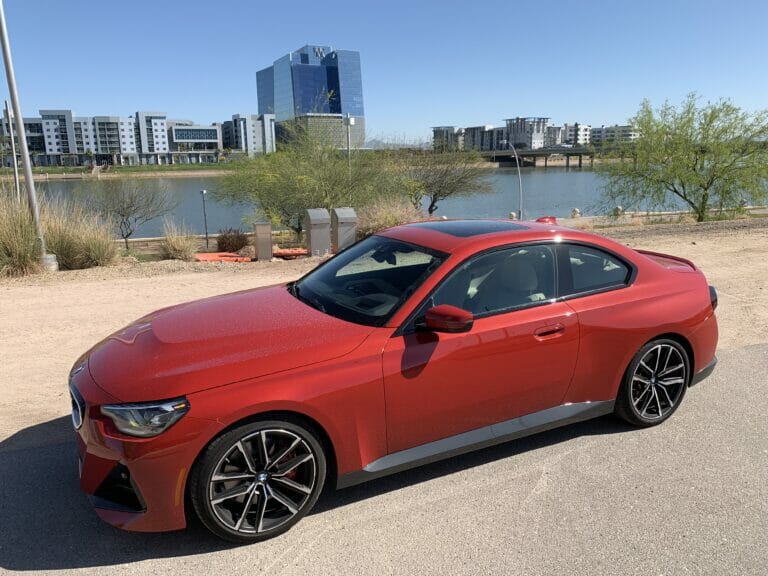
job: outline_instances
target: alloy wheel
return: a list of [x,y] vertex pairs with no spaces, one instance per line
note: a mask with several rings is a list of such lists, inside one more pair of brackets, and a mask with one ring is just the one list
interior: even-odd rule
[[678,348],[670,344],[663,343],[655,345],[647,351],[636,365],[630,384],[630,397],[633,409],[640,418],[650,421],[661,420],[674,410],[680,400],[687,382],[687,363]]
[[210,506],[218,520],[229,529],[242,534],[263,534],[275,531],[286,525],[308,504],[317,480],[317,458],[309,443],[295,432],[279,428],[264,428],[235,441],[214,467],[208,485],[208,495]]

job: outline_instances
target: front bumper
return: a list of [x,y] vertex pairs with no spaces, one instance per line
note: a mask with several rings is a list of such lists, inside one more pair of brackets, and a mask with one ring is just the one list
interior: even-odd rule
[[186,481],[190,468],[206,441],[216,433],[218,425],[211,421],[194,417],[192,410],[167,431],[154,438],[132,438],[119,433],[107,418],[100,414],[100,405],[120,402],[96,385],[86,369],[72,376],[69,386],[75,389],[84,405],[81,411],[82,423],[76,431],[80,471],[80,487],[89,497],[99,517],[113,526],[132,531],[155,532],[183,529],[186,525],[184,502]]
[[693,375],[689,387],[693,386],[697,384],[711,375],[715,368],[717,364],[718,360],[715,355],[710,363],[697,373]]

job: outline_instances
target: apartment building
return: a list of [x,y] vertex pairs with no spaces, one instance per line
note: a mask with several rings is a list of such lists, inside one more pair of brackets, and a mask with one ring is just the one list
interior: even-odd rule
[[167,120],[167,133],[170,163],[179,163],[183,164],[217,162],[222,145],[222,125],[217,123],[208,126],[195,124],[189,120]]
[[591,126],[584,124],[577,123],[571,124],[563,124],[563,143],[575,146],[585,146],[589,144],[591,140]]
[[532,149],[538,149],[546,146],[547,134],[547,129],[550,124],[550,118],[544,117],[518,117],[506,120],[506,124],[510,142],[516,146]]
[[447,150],[460,150],[464,149],[464,129],[453,126],[441,126],[439,127],[433,127],[433,149],[442,151]]
[[165,112],[136,111],[135,116],[135,125],[134,130],[138,156],[140,164],[167,164],[169,148],[167,120]]
[[564,131],[562,126],[547,125],[545,133],[544,147],[549,147],[558,146],[563,143],[563,139]]
[[591,143],[597,146],[601,146],[609,144],[633,142],[639,138],[640,134],[638,130],[632,126],[628,125],[615,125],[611,126],[604,126],[591,128],[590,135]]
[[247,155],[251,157],[261,154],[267,154],[275,151],[275,116],[271,114],[234,114],[231,120],[225,121],[222,125],[222,143],[224,148]]
[[494,128],[492,125],[484,125],[478,126],[468,127],[464,129],[464,148],[468,150],[486,151],[493,149],[492,142],[492,132]]

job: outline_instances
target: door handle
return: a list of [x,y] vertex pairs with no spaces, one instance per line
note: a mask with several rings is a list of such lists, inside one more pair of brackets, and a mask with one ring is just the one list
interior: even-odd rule
[[541,341],[550,339],[555,338],[560,336],[564,333],[565,329],[564,324],[558,324],[546,326],[535,330],[534,335],[536,339]]

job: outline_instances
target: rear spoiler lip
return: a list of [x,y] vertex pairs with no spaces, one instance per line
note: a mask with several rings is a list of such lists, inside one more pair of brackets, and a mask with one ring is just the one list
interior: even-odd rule
[[663,253],[645,250],[635,250],[639,253],[648,256],[655,256],[667,259],[678,261],[689,266],[692,270],[699,271],[695,264],[691,261],[684,258]]

